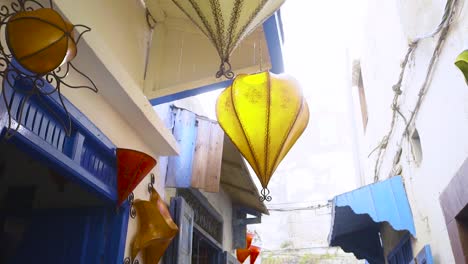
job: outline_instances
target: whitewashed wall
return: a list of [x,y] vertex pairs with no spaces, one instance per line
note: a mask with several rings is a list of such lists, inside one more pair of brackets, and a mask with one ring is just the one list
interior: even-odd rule
[[[419,132],[422,148],[422,160],[420,164],[416,163],[407,141],[402,145],[403,151],[401,158],[402,172],[416,227],[417,236],[413,241],[413,249],[416,253],[426,244],[430,244],[436,263],[454,263],[448,235],[439,201],[440,194],[468,155],[468,88],[461,74],[454,65],[454,60],[459,53],[468,48],[468,9],[465,5],[453,23],[444,47],[440,54],[430,86],[414,126]],[[356,56],[361,62],[364,85],[368,106],[369,120],[366,132],[360,131],[362,138],[362,163],[365,170],[365,183],[373,183],[376,154],[366,157],[379,143],[390,127],[391,107],[393,96],[392,86],[397,82],[401,63],[408,47],[408,41],[420,35],[431,33],[440,22],[445,5],[444,0],[368,0],[368,8],[365,23],[365,30],[361,56]],[[402,87],[403,93],[400,100],[402,113],[408,118],[416,102],[418,93],[424,79],[429,61],[435,47],[437,37],[424,40],[420,43],[411,59]],[[380,174],[381,181],[391,175],[392,162],[397,150],[397,143],[401,138],[404,122],[399,117],[395,132],[390,139]],[[385,243],[388,251],[393,243]]]

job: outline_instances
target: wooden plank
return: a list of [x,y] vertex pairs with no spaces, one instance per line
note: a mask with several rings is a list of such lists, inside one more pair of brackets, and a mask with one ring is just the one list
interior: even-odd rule
[[179,109],[176,110],[176,114],[173,132],[175,138],[178,144],[179,144],[180,152],[179,156],[171,156],[168,160],[168,168],[166,178],[166,187],[185,188],[191,187],[192,169],[192,161],[195,148],[195,143],[197,132],[195,125],[196,117],[195,119],[195,114],[189,111]]
[[195,146],[195,150],[193,159],[192,178],[192,182],[191,186],[194,188],[205,188],[205,178],[207,171],[207,166],[209,154],[210,144],[211,122],[206,120],[198,119],[197,120],[198,125],[197,130],[197,137]]
[[220,179],[221,175],[221,170],[223,151],[224,133],[220,126],[216,123],[211,123],[211,130],[210,137],[209,152],[207,162],[207,166],[205,178],[205,186],[204,190],[207,192],[219,192]]

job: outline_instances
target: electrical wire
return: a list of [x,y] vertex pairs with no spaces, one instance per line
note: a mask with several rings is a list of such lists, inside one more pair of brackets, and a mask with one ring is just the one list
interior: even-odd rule
[[316,210],[324,208],[331,208],[331,203],[326,203],[328,204],[321,204],[313,205],[305,207],[289,208],[268,208],[269,211],[276,212],[284,212],[303,211],[307,211]]

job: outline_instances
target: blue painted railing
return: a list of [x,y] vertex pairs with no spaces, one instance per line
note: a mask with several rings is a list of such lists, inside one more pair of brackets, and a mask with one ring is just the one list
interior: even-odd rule
[[[4,82],[4,91],[8,102],[11,106],[11,128],[16,128],[19,122],[19,128],[9,140],[14,141],[17,145],[32,156],[41,160],[67,177],[101,196],[105,200],[115,202],[117,198],[116,185],[116,162],[115,145],[85,116],[67,100],[62,98],[71,118],[71,132],[68,137],[63,125],[68,123],[66,113],[61,104],[57,92],[47,96],[32,95],[25,103],[27,97],[26,92],[31,90],[27,81],[10,79],[10,83],[16,88],[8,87],[8,82]],[[1,99],[0,104],[0,136],[3,137],[7,131],[9,119],[5,103]],[[24,102],[22,114],[19,109]]]

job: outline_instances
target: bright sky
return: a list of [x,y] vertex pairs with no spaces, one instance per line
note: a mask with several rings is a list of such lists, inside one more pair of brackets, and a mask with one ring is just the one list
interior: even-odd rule
[[[352,126],[354,122],[351,103],[350,60],[359,53],[360,32],[355,29],[363,29],[361,22],[363,18],[365,0],[341,0],[329,1],[307,0],[287,0],[281,9],[285,39],[283,52],[285,63],[285,72],[295,77],[301,85],[311,113],[309,124],[307,129],[280,165],[269,184],[273,201],[267,204],[268,208],[308,206],[325,202],[338,194],[356,188],[356,178],[352,146],[353,137]],[[297,242],[296,246],[325,245],[330,221],[328,217],[316,218],[309,214],[279,214],[273,213],[272,216],[262,218],[262,224],[256,227],[267,249],[278,248],[283,241],[293,240]],[[215,120],[214,107],[216,97],[222,91],[216,91],[199,96],[207,114]],[[313,222],[318,231],[314,233],[306,233],[304,228],[297,228],[303,225],[309,225]],[[282,231],[273,233],[268,231],[280,227]],[[251,171],[253,177],[256,181],[255,174]],[[303,230],[298,232],[293,230]]]

